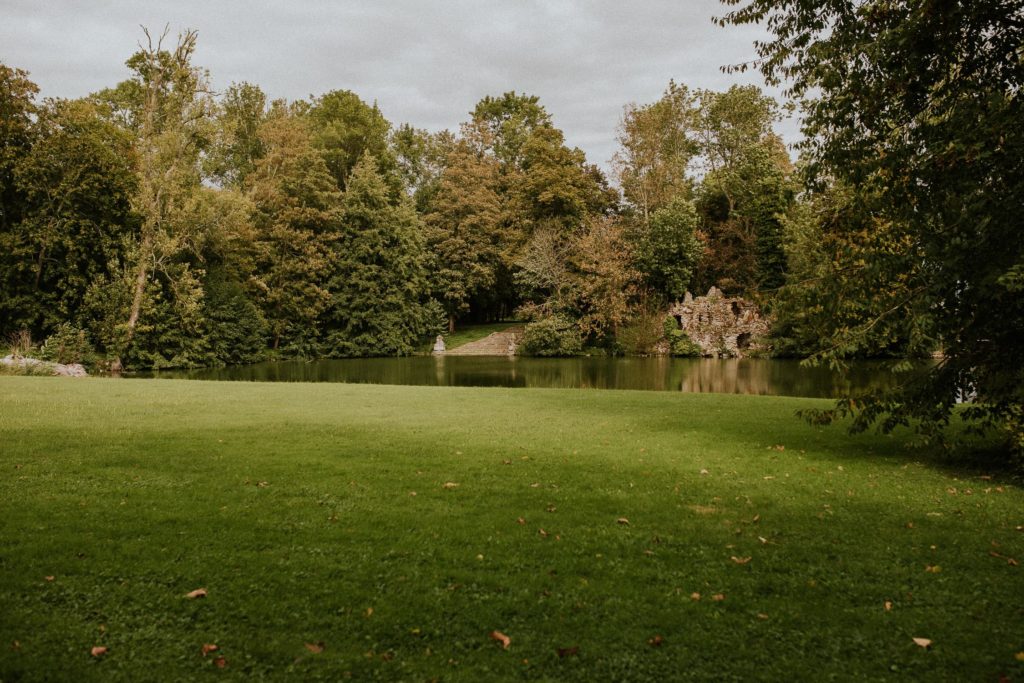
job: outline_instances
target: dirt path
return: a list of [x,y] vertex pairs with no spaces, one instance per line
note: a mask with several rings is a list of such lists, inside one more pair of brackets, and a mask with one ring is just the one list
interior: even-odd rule
[[514,354],[523,331],[523,327],[512,327],[493,333],[482,339],[459,346],[444,353],[446,355],[504,356]]

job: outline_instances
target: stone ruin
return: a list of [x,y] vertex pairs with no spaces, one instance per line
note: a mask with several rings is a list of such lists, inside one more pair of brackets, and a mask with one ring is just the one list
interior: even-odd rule
[[762,342],[769,331],[768,321],[761,316],[755,304],[742,298],[727,297],[713,285],[705,296],[693,298],[690,292],[686,293],[683,301],[675,303],[668,312],[692,341],[700,347],[703,356],[715,358],[741,357],[747,353],[764,349]]

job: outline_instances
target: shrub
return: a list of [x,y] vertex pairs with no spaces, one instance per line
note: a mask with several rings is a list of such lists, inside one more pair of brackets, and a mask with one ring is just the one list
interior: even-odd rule
[[660,314],[647,308],[640,308],[629,321],[621,326],[617,332],[616,340],[623,352],[629,355],[648,355],[655,352],[664,335],[660,323]]
[[59,325],[53,333],[45,341],[41,349],[41,355],[43,359],[62,364],[75,364],[85,362],[93,357],[94,351],[85,331],[72,325],[65,321]]
[[672,316],[666,316],[663,324],[664,334],[669,346],[669,352],[671,356],[686,357],[698,357],[702,356],[702,350],[699,345],[692,341],[686,333],[681,329],[679,329],[678,324]]
[[561,316],[554,316],[528,324],[525,328],[519,348],[522,355],[547,357],[570,356],[580,355],[582,349],[582,339],[579,332],[571,321]]

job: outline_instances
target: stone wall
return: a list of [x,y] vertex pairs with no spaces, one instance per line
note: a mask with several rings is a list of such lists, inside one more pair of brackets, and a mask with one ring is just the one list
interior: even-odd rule
[[760,315],[756,305],[744,299],[727,297],[715,287],[711,287],[706,296],[694,298],[688,291],[683,301],[675,303],[669,310],[669,315],[675,318],[681,328],[701,349],[704,357],[741,357],[752,351],[762,350],[762,341],[769,331],[768,321]]

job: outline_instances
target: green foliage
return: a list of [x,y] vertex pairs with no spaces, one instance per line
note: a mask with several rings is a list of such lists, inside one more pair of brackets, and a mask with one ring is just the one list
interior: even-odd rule
[[634,228],[634,237],[637,267],[644,274],[647,285],[660,295],[669,300],[680,300],[689,289],[695,268],[704,248],[697,236],[698,216],[694,203],[678,195],[665,206],[654,211],[646,228],[641,225]]
[[551,316],[526,325],[518,351],[523,355],[549,357],[563,357],[580,355],[582,349],[582,338],[578,329],[572,321],[561,316]]
[[663,321],[663,330],[664,338],[668,343],[670,355],[680,357],[699,357],[703,355],[702,349],[694,342],[689,337],[679,326],[678,321],[672,316],[666,316]]
[[79,364],[91,361],[94,354],[94,350],[90,342],[86,331],[66,322],[57,326],[55,330],[45,341],[40,349],[40,358],[62,364]]
[[333,243],[334,264],[328,287],[330,294],[330,307],[325,316],[326,333],[322,349],[325,355],[335,357],[411,354],[429,326],[424,308],[428,292],[425,251],[420,223],[409,199],[403,197],[397,204],[393,203],[384,178],[379,172],[375,159],[367,153],[353,170],[342,202],[339,234]]
[[257,305],[248,296],[243,284],[230,278],[222,269],[209,272],[203,282],[205,295],[203,303],[204,337],[209,349],[210,362],[214,364],[226,364],[249,363],[259,360],[265,355],[269,333],[268,325]]
[[19,161],[28,153],[34,138],[33,119],[37,109],[35,102],[38,87],[30,80],[27,72],[0,63],[0,235],[21,218],[22,200],[14,182],[14,170]]
[[649,355],[657,352],[659,344],[663,341],[664,335],[660,323],[661,313],[656,309],[644,306],[639,306],[631,312],[631,316],[616,332],[615,340],[618,350],[630,355]]
[[84,101],[59,101],[50,101],[38,114],[35,145],[16,167],[16,181],[24,202],[23,220],[0,234],[0,250],[5,252],[0,280],[0,328],[27,325],[40,334],[53,329],[59,322],[72,320],[85,325],[79,314],[87,288],[96,280],[109,275],[111,264],[116,264],[124,242],[138,229],[139,219],[131,205],[137,185],[133,167],[134,153],[130,135],[104,118],[94,105]]
[[266,96],[258,86],[249,83],[231,84],[222,96],[217,112],[213,142],[205,160],[205,169],[213,180],[224,186],[236,188],[243,187],[247,177],[253,170],[256,162],[264,153],[263,143],[259,135],[259,128],[267,114]]
[[366,153],[377,159],[381,169],[389,173],[394,163],[388,152],[388,133],[391,125],[384,117],[376,105],[368,105],[356,94],[347,90],[334,90],[314,99],[308,112],[315,144],[320,150],[338,189],[346,189],[348,176]]
[[1024,232],[1019,229],[1024,210],[1024,175],[1019,170],[1024,147],[1023,63],[1019,52],[1024,39],[1019,3],[997,0],[946,3],[789,0],[729,1],[738,7],[723,20],[736,25],[766,21],[773,36],[757,46],[763,73],[774,82],[788,78],[795,96],[818,96],[805,102],[805,152],[811,186],[821,191],[833,182],[857,189],[854,210],[870,233],[849,241],[836,283],[820,293],[827,305],[838,306],[872,287],[886,289],[889,305],[855,327],[839,323],[830,329],[829,346],[818,359],[833,362],[877,336],[877,329],[910,326],[913,337],[938,339],[944,357],[925,381],[908,384],[902,391],[864,401],[844,400],[821,419],[853,414],[857,430],[877,422],[884,430],[913,421],[927,438],[940,438],[961,396],[977,397],[966,413],[982,428],[1015,423],[1024,404],[1024,349],[1019,321],[1024,320],[1024,297],[1010,285],[1024,262]]

